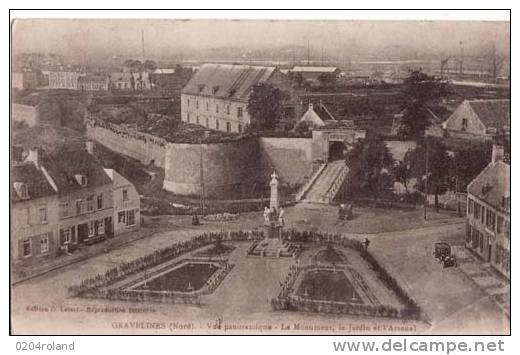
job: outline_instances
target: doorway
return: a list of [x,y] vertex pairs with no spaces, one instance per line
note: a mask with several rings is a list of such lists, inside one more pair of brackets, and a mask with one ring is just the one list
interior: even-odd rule
[[328,157],[329,155],[329,161],[341,160],[345,159],[345,152],[346,148],[344,143],[339,141],[331,141],[333,142],[329,142],[329,152]]

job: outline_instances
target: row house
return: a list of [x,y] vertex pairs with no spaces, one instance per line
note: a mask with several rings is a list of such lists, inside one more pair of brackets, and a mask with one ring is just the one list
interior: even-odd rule
[[77,71],[49,71],[49,89],[60,89],[79,90],[79,78],[86,75],[85,73]]
[[109,78],[107,75],[97,74],[89,74],[79,78],[78,88],[82,91],[109,91]]
[[149,72],[117,72],[112,74],[111,72],[109,82],[110,82],[109,86],[111,90],[151,90],[152,86],[151,77]]
[[269,83],[285,92],[286,98],[283,102],[285,118],[290,121],[294,121],[301,116],[301,104],[288,79],[275,67],[266,67],[239,65],[215,64],[204,64],[196,72],[182,90],[181,95],[181,118],[183,122],[198,124],[208,128],[228,132],[241,133],[251,120],[247,108],[249,96],[254,86],[260,83]]
[[504,147],[494,145],[491,163],[467,186],[468,198],[466,237],[466,247],[474,252],[487,262],[505,277],[510,278],[510,165],[503,161],[504,155]]
[[56,254],[58,249],[56,223],[58,218],[57,214],[58,208],[58,192],[56,186],[49,181],[45,169],[38,165],[33,153],[28,156],[28,160],[19,162],[13,162],[11,173],[11,255],[12,261],[19,262],[46,259]]
[[[11,255],[14,263],[31,263],[42,258],[53,258],[127,231],[138,229],[140,225],[140,213],[139,196],[131,183],[112,170],[106,171],[93,154],[93,145],[89,142],[86,150],[62,151],[50,155],[39,149],[31,150],[22,162],[13,162],[11,194],[12,203],[11,207],[12,215],[11,231],[12,245]],[[120,212],[124,212],[124,218],[120,218]]]
[[106,174],[108,175],[112,182],[113,200],[113,206],[114,212],[113,216],[114,226],[114,234],[117,235],[130,231],[139,229],[141,220],[140,215],[140,197],[134,185],[116,171],[112,169],[105,169]]

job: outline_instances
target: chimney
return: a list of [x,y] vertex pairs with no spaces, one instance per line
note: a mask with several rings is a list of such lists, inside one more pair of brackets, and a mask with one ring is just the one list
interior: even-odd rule
[[36,167],[36,168],[40,169],[41,163],[41,149],[36,147],[30,150],[29,150],[28,154],[25,160],[27,162],[33,162]]
[[496,144],[493,144],[492,155],[492,163],[495,164],[499,161],[503,161],[504,157],[504,147],[500,145]]
[[92,141],[86,141],[86,149],[89,154],[93,155],[94,153],[95,147],[95,143]]

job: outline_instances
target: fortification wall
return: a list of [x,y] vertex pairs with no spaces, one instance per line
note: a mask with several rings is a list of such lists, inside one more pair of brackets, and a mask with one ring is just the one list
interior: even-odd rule
[[220,198],[229,199],[247,196],[247,191],[253,188],[258,181],[265,177],[266,172],[258,168],[258,158],[259,146],[256,137],[235,142],[228,142],[209,144],[180,144],[170,143],[167,150],[165,164],[165,176],[163,188],[168,191],[181,195],[199,195],[201,190],[201,164],[203,169],[204,193],[209,198]]
[[87,119],[86,124],[87,137],[118,153],[129,156],[140,161],[144,164],[149,164],[153,162],[157,167],[165,168],[165,159],[168,143],[162,139],[148,134],[125,128],[121,126],[103,122],[103,123]]
[[110,123],[87,118],[86,123],[87,137],[118,153],[129,156],[147,164],[152,162],[165,170],[163,189],[181,195],[199,195],[201,188],[201,156],[203,169],[204,193],[207,198],[222,199],[234,199],[250,197],[252,191],[268,187],[269,177],[273,170],[277,171],[281,184],[292,185],[300,185],[305,183],[312,173],[312,138],[263,138],[253,137],[232,142],[200,144],[168,143],[163,139]]
[[312,138],[272,138],[263,137],[259,139],[259,161],[258,165],[263,167],[263,169],[269,171],[276,170],[280,178],[281,183],[296,184],[301,184],[305,183],[312,173]]

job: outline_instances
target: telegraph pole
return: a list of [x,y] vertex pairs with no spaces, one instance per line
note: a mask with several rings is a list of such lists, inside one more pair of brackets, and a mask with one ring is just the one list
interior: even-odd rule
[[200,203],[201,215],[205,216],[204,215],[204,186],[203,165],[203,153],[202,138],[203,137],[199,138],[200,156]]
[[428,193],[428,147],[427,139],[425,139],[426,156],[425,159],[425,170],[426,174],[425,183],[425,193],[424,212],[424,220],[428,219],[427,218],[427,213]]

